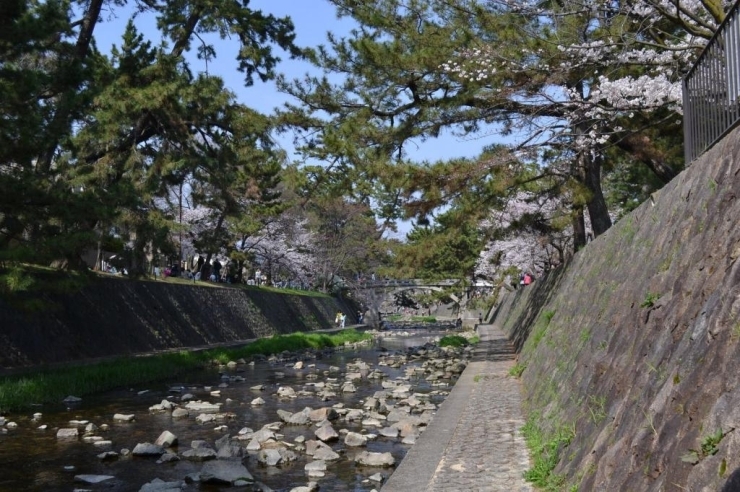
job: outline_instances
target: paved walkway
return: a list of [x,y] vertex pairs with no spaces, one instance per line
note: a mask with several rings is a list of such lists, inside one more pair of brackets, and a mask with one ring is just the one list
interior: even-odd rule
[[521,407],[520,382],[507,374],[514,363],[514,352],[512,346],[499,329],[492,325],[480,325],[478,329],[482,340],[476,347],[473,358],[425,431],[421,435],[384,486],[381,492],[426,492],[430,491],[481,492],[521,492],[534,490],[522,477],[523,472],[531,466],[524,440],[518,430],[524,423]]

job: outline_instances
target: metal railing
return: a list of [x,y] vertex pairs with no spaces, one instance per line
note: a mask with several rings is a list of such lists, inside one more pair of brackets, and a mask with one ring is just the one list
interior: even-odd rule
[[688,74],[684,77],[682,85],[683,92],[684,132],[686,165],[698,157],[737,125],[740,121],[740,2],[736,2],[727,14],[725,19],[719,27]]

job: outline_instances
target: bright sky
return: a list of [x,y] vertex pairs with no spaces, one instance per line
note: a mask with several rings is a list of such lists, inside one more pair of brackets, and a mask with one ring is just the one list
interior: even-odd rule
[[[296,34],[296,43],[301,46],[315,46],[326,43],[326,35],[328,31],[340,34],[349,32],[353,25],[351,20],[337,18],[334,6],[326,0],[251,0],[250,7],[279,17],[290,16],[294,22]],[[279,93],[272,82],[262,83],[258,79],[252,87],[244,87],[242,74],[236,70],[235,56],[238,48],[236,40],[221,40],[216,37],[207,39],[216,47],[217,59],[208,61],[208,73],[221,76],[229,89],[235,93],[241,102],[264,113],[271,113],[274,109],[289,100],[288,96]],[[494,142],[494,136],[463,139],[444,133],[438,138],[407,147],[408,157],[416,161],[428,160],[432,161],[457,157],[472,157],[478,155],[483,147]],[[118,19],[110,17],[110,12],[103,12],[102,17],[105,22],[96,29],[96,40],[101,51],[108,52],[113,44],[121,45],[121,35],[129,16],[127,8],[114,7]],[[286,54],[276,70],[292,78],[299,78],[308,72],[315,72],[315,68],[303,61],[290,60]],[[155,43],[159,43],[153,17],[140,16],[136,21],[137,29]],[[292,151],[291,137],[286,135],[278,138],[279,143],[288,152],[291,159],[299,158]],[[192,58],[190,67],[195,71],[206,71],[206,62]]]

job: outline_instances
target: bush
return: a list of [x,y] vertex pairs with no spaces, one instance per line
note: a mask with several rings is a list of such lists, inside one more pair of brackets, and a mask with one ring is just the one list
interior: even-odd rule
[[450,335],[442,338],[439,342],[439,346],[442,347],[450,346],[453,347],[463,347],[468,345],[469,341],[464,337],[457,335]]

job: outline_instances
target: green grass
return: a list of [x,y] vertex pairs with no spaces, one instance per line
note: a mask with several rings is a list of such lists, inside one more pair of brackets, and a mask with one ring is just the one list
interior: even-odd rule
[[411,316],[411,321],[421,322],[436,323],[437,321],[436,317],[432,316]]
[[645,297],[643,301],[640,305],[641,308],[649,308],[654,306],[656,302],[660,299],[661,295],[658,293],[648,292]]
[[508,374],[511,376],[519,378],[527,367],[527,365],[518,362],[509,370]]
[[289,351],[297,351],[312,348],[335,347],[370,339],[371,335],[350,329],[333,334],[299,333],[260,339],[246,346],[234,348],[220,348],[198,351],[184,351],[141,357],[126,357],[87,365],[66,367],[39,371],[0,379],[0,411],[14,411],[23,409],[32,404],[57,403],[68,395],[83,396],[122,387],[168,379],[217,361],[222,363],[259,354],[269,355]]
[[555,316],[555,311],[545,311],[536,322],[534,327],[532,331],[531,339],[531,343],[527,344],[529,345],[528,350],[533,352],[538,346],[545,334],[551,320]]
[[536,416],[530,416],[522,430],[523,434],[533,460],[533,466],[524,473],[524,478],[538,487],[553,492],[562,490],[566,477],[552,473],[559,460],[559,456],[562,449],[568,446],[575,435],[573,429],[560,428],[551,435],[545,435],[539,424],[540,419]]
[[470,343],[468,339],[464,337],[457,335],[448,335],[441,338],[438,345],[441,347],[451,346],[452,347],[462,347],[466,346]]

